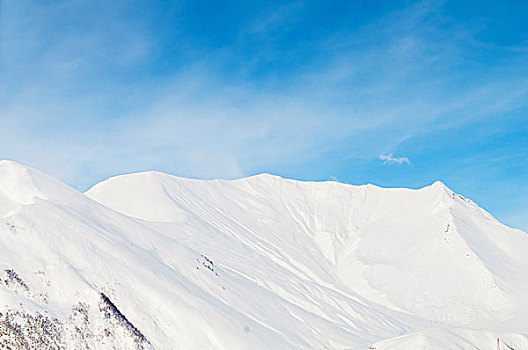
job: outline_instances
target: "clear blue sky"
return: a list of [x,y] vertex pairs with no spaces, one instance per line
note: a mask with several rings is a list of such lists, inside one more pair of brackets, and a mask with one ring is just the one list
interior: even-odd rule
[[123,173],[154,169],[182,176],[206,178],[232,178],[266,172],[292,178],[318,180],[332,179],[353,184],[372,183],[383,186],[421,187],[439,179],[457,192],[469,197],[507,224],[528,230],[528,1],[306,1],[302,2],[240,1],[3,0],[1,13],[0,90],[0,156],[38,168],[82,190],[107,177]]

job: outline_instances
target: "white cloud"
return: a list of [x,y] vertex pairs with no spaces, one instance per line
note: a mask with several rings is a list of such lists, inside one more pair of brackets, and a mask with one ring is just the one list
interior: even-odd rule
[[402,163],[410,164],[410,161],[408,157],[395,157],[394,158],[393,153],[391,153],[387,155],[380,155],[378,159],[383,160],[383,164],[400,164],[398,165],[404,164]]

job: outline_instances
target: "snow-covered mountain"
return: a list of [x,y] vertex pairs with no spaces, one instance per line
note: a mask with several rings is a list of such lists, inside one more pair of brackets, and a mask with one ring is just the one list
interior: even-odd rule
[[379,349],[496,349],[498,336],[504,349],[528,349],[528,235],[504,226],[475,204],[438,182],[418,190],[380,188],[372,185],[354,186],[331,182],[299,182],[265,174],[233,181],[186,179],[155,172],[119,176],[104,181],[83,194],[38,171],[10,161],[0,161],[0,347],[66,349]]

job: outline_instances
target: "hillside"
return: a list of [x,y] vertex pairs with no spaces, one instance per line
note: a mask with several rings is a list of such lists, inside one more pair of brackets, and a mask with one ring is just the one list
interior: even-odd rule
[[526,233],[506,227],[476,205],[439,182],[418,190],[380,188],[372,185],[354,186],[331,182],[301,182],[264,174],[234,181],[185,179],[152,171],[107,179],[83,194],[42,173],[10,161],[0,161],[0,279],[0,344],[15,345],[22,349],[40,344],[55,348],[247,349],[408,349],[496,349],[496,338],[514,349],[528,348],[527,313],[528,238]]

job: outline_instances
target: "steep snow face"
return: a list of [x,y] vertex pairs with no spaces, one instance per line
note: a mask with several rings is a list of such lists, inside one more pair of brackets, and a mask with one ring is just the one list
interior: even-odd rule
[[[152,227],[145,222],[125,216],[95,202],[65,185],[32,169],[14,165],[22,175],[17,183],[19,187],[32,189],[27,201],[18,203],[19,207],[0,220],[0,346],[16,349],[36,348],[63,349],[95,348],[148,349],[211,349],[328,348],[361,347],[376,340],[411,330],[409,316],[392,312],[353,295],[346,295],[329,285],[319,283],[275,257],[264,254],[258,257],[250,250],[237,251],[237,241],[232,239],[218,240],[220,251],[212,250],[200,241],[219,234],[204,222],[192,217],[189,225]],[[367,324],[347,314],[369,318]],[[1,183],[15,182],[10,176]],[[207,235],[200,236],[202,229]]]
[[[199,254],[125,216],[107,209],[61,183],[32,169],[9,163],[0,182],[10,195],[10,200],[18,205],[17,211],[3,217],[0,222],[0,346],[9,346],[14,349],[41,348],[59,349],[104,348],[138,349],[159,348],[222,348],[243,349],[254,345],[258,348],[266,348],[265,344],[288,344],[282,339],[274,340],[273,332],[212,297],[199,281],[205,273],[196,269],[204,258]],[[26,192],[8,192],[12,183]],[[254,333],[245,335],[244,326],[251,327]]]
[[367,349],[426,348],[495,349],[497,336],[516,349],[528,347],[526,302],[527,234],[503,226],[471,202],[438,183],[419,190],[395,189],[327,183],[297,182],[266,174],[234,181],[209,181],[184,179],[160,173],[149,172],[112,178],[95,186],[85,195],[44,174],[12,162],[0,162],[0,343],[14,348],[175,349]]
[[[256,254],[269,255],[286,266],[292,266],[307,277],[358,294],[371,301],[432,320],[458,324],[509,316],[518,303],[510,291],[526,287],[525,275],[528,264],[523,252],[528,248],[526,234],[505,227],[471,202],[455,194],[439,181],[421,190],[387,189],[371,186],[351,186],[333,182],[309,183],[288,180],[266,174],[235,181],[205,181],[184,179],[162,174],[143,173],[113,178],[97,185],[87,192],[88,196],[122,213],[146,220],[152,220],[151,212],[177,212],[179,217],[185,217],[207,223],[208,227],[197,231],[200,236],[212,228],[220,234],[209,239],[214,241],[222,237],[229,237]],[[163,226],[168,232],[183,223]],[[214,244],[208,244],[214,252]]]

